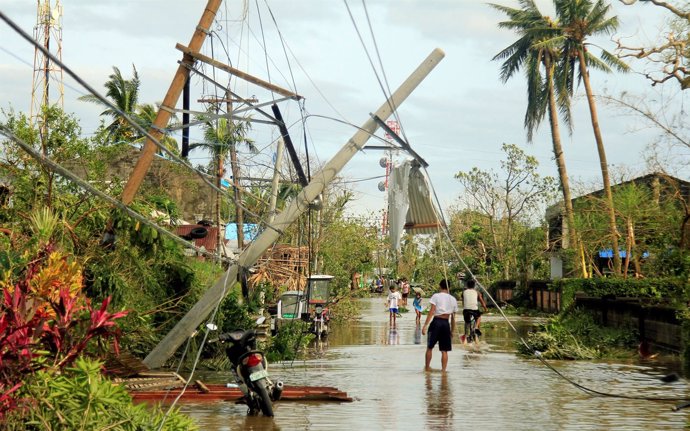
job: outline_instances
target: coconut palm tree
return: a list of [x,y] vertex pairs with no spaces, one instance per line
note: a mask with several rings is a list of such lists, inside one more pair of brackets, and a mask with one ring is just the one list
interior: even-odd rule
[[599,157],[605,196],[608,207],[609,228],[611,237],[614,265],[614,273],[618,275],[621,271],[621,259],[619,253],[619,233],[617,227],[605,149],[599,124],[596,104],[590,81],[589,70],[592,68],[609,73],[612,67],[620,71],[628,71],[628,66],[606,50],[601,49],[600,58],[588,51],[590,37],[603,34],[610,34],[618,28],[618,17],[608,17],[611,7],[602,0],[554,0],[556,12],[563,34],[559,39],[563,44],[563,54],[559,61],[559,67],[564,75],[569,77],[565,81],[572,95],[575,71],[577,70],[579,79],[584,85],[588,103],[595,140]]
[[[237,156],[237,146],[244,143],[251,152],[257,151],[252,141],[246,137],[250,124],[246,122],[229,121],[225,117],[216,120],[200,117],[200,120],[204,121],[204,142],[191,144],[190,149],[204,148],[211,152],[213,159],[213,166],[216,176],[216,186],[220,189],[224,171],[225,160],[230,155],[236,211],[236,220],[238,224],[238,243],[241,236],[241,222],[242,218],[241,193],[239,186],[240,171]],[[221,218],[221,196],[218,192],[216,196],[215,215],[216,223],[220,228]],[[221,244],[220,229],[219,230],[219,245]]]
[[[110,75],[108,81],[104,84],[106,88],[106,95],[120,111],[131,117],[135,116],[138,103],[140,81],[135,67],[133,64],[133,78],[128,80],[123,77],[120,71],[117,67],[113,67],[114,73]],[[114,109],[108,107],[99,115],[110,117],[114,120],[107,127],[108,133],[114,142],[121,141],[131,141],[136,138],[137,134],[136,130]],[[104,105],[102,101],[93,95],[86,95],[79,98],[79,100]]]
[[[133,119],[145,130],[150,130],[154,122],[159,110],[159,108],[152,104],[148,103],[146,104],[138,105]],[[158,139],[158,140],[161,145],[171,152],[175,154],[179,153],[178,142],[166,132]],[[143,145],[147,138],[138,131],[135,142],[141,143]],[[157,154],[163,155],[166,153],[158,147]],[[177,123],[177,120],[173,114],[172,119],[173,123]]]
[[[527,131],[528,142],[532,142],[534,133],[548,111],[553,150],[558,170],[568,229],[570,244],[575,250],[579,250],[569,183],[561,139],[557,109],[561,111],[570,129],[570,101],[564,77],[556,80],[556,68],[562,47],[558,40],[562,30],[551,18],[542,14],[533,0],[521,0],[519,9],[494,4],[490,6],[508,15],[508,20],[499,23],[499,27],[514,30],[520,36],[518,40],[494,56],[493,60],[503,60],[500,77],[505,84],[519,69],[523,69],[527,79],[528,101],[524,124]],[[585,264],[579,258],[577,262],[583,276],[587,277]]]

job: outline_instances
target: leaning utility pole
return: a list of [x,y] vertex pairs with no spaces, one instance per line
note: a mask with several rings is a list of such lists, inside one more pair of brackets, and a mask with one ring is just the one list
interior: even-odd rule
[[[166,127],[189,77],[190,70],[188,66],[192,66],[195,60],[191,55],[185,54],[181,62],[153,123],[148,133],[158,140],[164,135],[161,131]],[[125,205],[132,202],[151,164],[157,148],[153,141],[147,138],[138,160],[122,193],[121,200]],[[199,52],[214,20],[222,0],[209,0],[190,42],[188,48],[191,52]]]
[[[370,117],[330,161],[317,173],[313,176],[311,181],[287,207],[274,220],[270,227],[266,228],[240,255],[237,263],[228,270],[228,274],[221,277],[186,314],[144,360],[145,364],[151,368],[161,367],[209,315],[216,306],[229,292],[232,285],[236,282],[239,268],[250,268],[258,259],[301,214],[308,209],[309,205],[324,189],[365,144],[378,128],[377,122]],[[385,121],[423,80],[445,55],[442,50],[436,48],[379,109],[375,112],[375,116]]]

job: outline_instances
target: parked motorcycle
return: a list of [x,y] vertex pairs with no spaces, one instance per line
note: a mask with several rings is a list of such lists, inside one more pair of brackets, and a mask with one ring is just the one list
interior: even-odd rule
[[[284,386],[282,381],[273,382],[269,377],[268,368],[268,363],[263,353],[256,348],[257,331],[253,329],[246,330],[237,329],[230,332],[221,334],[217,340],[222,343],[227,344],[226,354],[232,365],[232,372],[237,384],[244,395],[243,400],[248,406],[248,414],[254,415],[261,411],[265,417],[274,415],[272,402],[280,399]],[[260,324],[263,318],[256,322]]]
[[313,327],[313,333],[316,335],[317,339],[322,339],[327,337],[328,333],[328,324],[330,320],[329,309],[320,304],[319,304],[314,307],[313,319],[312,323]]

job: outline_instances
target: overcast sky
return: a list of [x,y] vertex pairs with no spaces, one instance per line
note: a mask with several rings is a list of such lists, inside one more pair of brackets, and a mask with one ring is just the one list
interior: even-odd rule
[[[496,26],[504,17],[479,0],[367,0],[366,5],[388,84],[393,91],[435,47],[441,48],[447,56],[399,109],[402,125],[412,147],[429,163],[430,178],[445,208],[454,203],[461,190],[453,174],[473,168],[497,169],[503,155],[500,148],[503,143],[517,144],[540,161],[542,174],[557,176],[546,122],[532,144],[526,143],[523,121],[526,99],[523,74],[507,84],[499,82],[499,63],[490,59],[515,39],[515,35]],[[385,98],[343,1],[334,0],[246,1],[226,0],[220,10],[212,38],[204,46],[204,53],[285,88],[293,89],[306,98],[305,109],[308,114],[336,117],[360,126]],[[201,0],[64,0],[62,60],[99,91],[115,65],[129,78],[134,63],[142,78],[140,103],[161,102],[181,57],[174,44],[188,44],[207,1]],[[640,120],[600,104],[600,120],[610,165],[636,172],[645,173],[644,148],[656,140],[657,132],[641,126]],[[34,49],[0,22],[0,107],[29,112]],[[600,172],[585,99],[575,102],[575,134],[564,137],[566,161],[570,176],[584,183],[601,185]],[[379,163],[383,153],[371,150],[358,154],[342,173],[352,184],[358,198],[350,210],[354,213],[372,213],[383,209],[385,196],[376,188],[380,179],[358,181],[385,174]],[[619,33],[630,43],[656,41],[665,13],[652,5],[624,6],[616,1],[611,3],[622,24]],[[327,162],[354,133],[354,128],[312,116],[307,121],[309,157],[314,161]],[[596,92],[646,94],[651,88],[640,74],[608,75],[593,73],[592,82]],[[85,135],[97,128],[101,108],[77,100],[84,90],[65,76],[65,110],[79,116]],[[36,19],[36,1],[0,0],[0,9],[32,35]],[[380,77],[384,79],[361,0],[348,3]],[[305,153],[298,103],[282,102],[281,108],[294,140]],[[257,124],[252,131],[258,147],[267,155],[278,132],[272,127]],[[261,103],[272,99],[269,93],[233,79],[231,86],[239,94],[257,97]],[[253,173],[269,175],[265,159],[246,154],[246,161]],[[214,94],[213,89],[194,78],[192,100]],[[677,93],[676,84],[668,83],[663,92],[669,95]],[[614,44],[605,38],[595,42],[612,50]],[[216,80],[227,84],[228,75],[216,71]],[[500,4],[517,7],[517,0],[496,0]],[[203,153],[192,154],[195,163],[205,163]],[[690,175],[687,169],[673,172],[687,180]],[[549,1],[536,1],[549,14]],[[287,58],[277,34],[277,27],[285,42]],[[195,102],[192,109],[203,110],[202,105]],[[266,52],[260,47],[266,39]],[[676,96],[682,105],[684,95]],[[638,71],[645,65],[635,64]]]

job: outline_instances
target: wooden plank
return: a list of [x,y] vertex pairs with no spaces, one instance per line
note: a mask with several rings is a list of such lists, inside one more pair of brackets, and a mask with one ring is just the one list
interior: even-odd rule
[[177,49],[193,58],[225,71],[239,78],[264,88],[268,90],[279,94],[283,96],[297,100],[303,99],[303,97],[295,93],[251,75],[202,54],[183,45],[178,43],[175,48]]
[[[347,393],[332,387],[316,387],[294,386],[286,386],[283,391],[280,401],[326,401],[353,402],[352,398],[347,395]],[[228,388],[222,385],[214,384],[208,384],[205,391],[199,389],[194,387],[188,388],[180,398],[180,401],[208,402],[227,401],[238,401],[242,396],[241,391],[237,388]],[[170,390],[143,390],[129,391],[135,401],[160,402],[164,400],[171,400],[176,398],[181,393],[180,389],[174,389]]]

